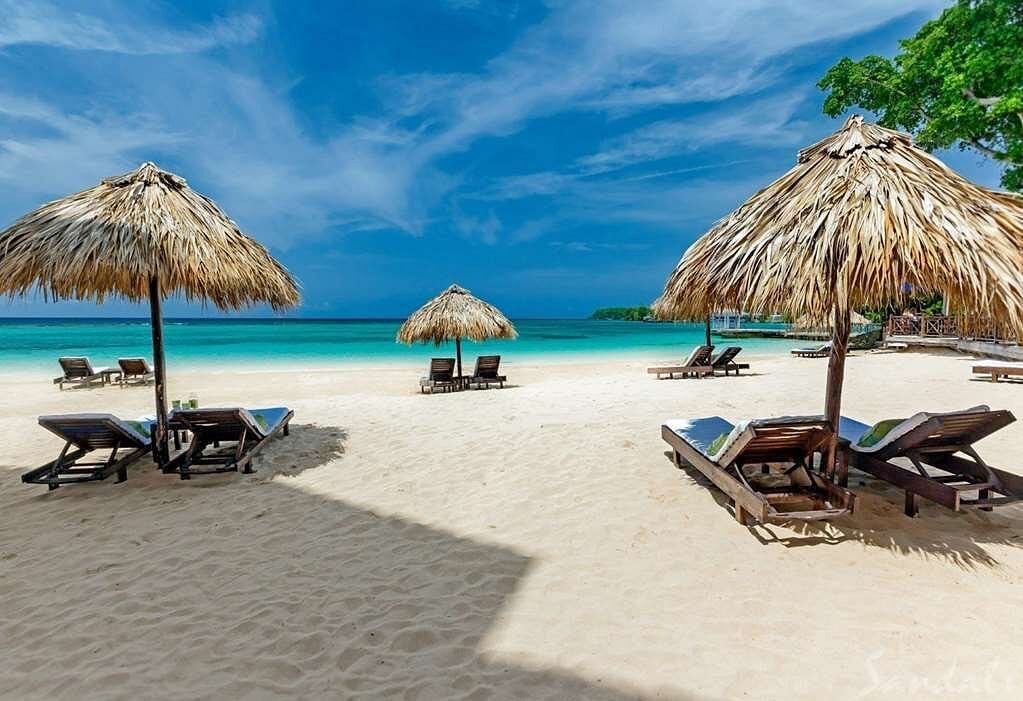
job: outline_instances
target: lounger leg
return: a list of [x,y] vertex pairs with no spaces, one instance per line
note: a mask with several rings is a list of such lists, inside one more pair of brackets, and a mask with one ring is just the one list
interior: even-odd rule
[[682,465],[682,461],[681,454],[677,450],[673,450],[673,459],[674,463],[677,468],[681,469]]
[[290,434],[290,422],[284,425],[282,432],[284,436],[289,436]]
[[915,517],[918,512],[918,506],[917,497],[915,493],[905,490],[905,497],[904,512],[907,517]]
[[736,502],[734,503],[735,517],[739,524],[744,526],[748,525],[748,515],[742,507]]
[[51,491],[56,489],[59,488],[60,484],[49,483],[47,488]]
[[[978,493],[978,499],[982,500],[990,498],[990,489],[981,489]],[[993,511],[993,507],[988,506],[986,507],[979,507],[980,510],[989,512]]]

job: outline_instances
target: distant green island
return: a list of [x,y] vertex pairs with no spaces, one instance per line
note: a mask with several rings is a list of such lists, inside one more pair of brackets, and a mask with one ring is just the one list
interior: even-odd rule
[[632,307],[614,307],[600,308],[594,311],[590,318],[594,320],[640,321],[646,320],[652,317],[652,313],[649,306],[634,306]]

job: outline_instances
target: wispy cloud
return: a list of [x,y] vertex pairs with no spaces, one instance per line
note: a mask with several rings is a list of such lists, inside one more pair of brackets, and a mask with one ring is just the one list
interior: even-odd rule
[[251,42],[261,34],[262,21],[254,15],[242,14],[216,18],[208,24],[180,29],[173,29],[152,24],[130,15],[128,7],[120,7],[117,18],[106,19],[96,15],[73,11],[66,6],[60,7],[48,2],[34,2],[26,0],[1,0],[0,10],[3,20],[0,24],[0,47],[24,44],[36,44],[68,49],[89,50],[141,55],[199,52],[220,46]]

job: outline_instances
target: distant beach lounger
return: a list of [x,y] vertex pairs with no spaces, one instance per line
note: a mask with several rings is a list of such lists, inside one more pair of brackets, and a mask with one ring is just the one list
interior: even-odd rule
[[428,388],[432,393],[438,390],[449,391],[456,388],[456,382],[454,376],[455,358],[433,358],[430,362],[427,375],[421,378],[420,383],[421,393],[425,393]]
[[815,348],[792,349],[791,354],[797,357],[810,358],[819,358],[829,356],[831,351],[831,341]]
[[118,379],[119,384],[123,387],[129,384],[148,384],[154,380],[155,374],[145,358],[120,358],[118,362],[120,370],[120,375]]
[[[24,483],[47,484],[52,491],[62,485],[101,480],[116,472],[118,483],[127,479],[127,467],[151,450],[150,427],[147,422],[129,422],[112,415],[95,413],[43,416],[38,419],[39,424],[64,440],[65,444],[58,457],[44,465],[23,474],[21,478]],[[109,454],[105,460],[86,462],[82,459],[96,450],[110,450]]]
[[724,371],[726,376],[733,371],[738,376],[740,369],[749,369],[749,364],[745,363],[738,363],[734,362],[734,358],[742,351],[742,347],[728,347],[720,353],[711,361],[711,365],[714,371]]
[[681,365],[671,366],[651,367],[647,369],[647,374],[655,374],[658,380],[666,376],[670,379],[674,379],[675,375],[680,375],[684,378],[713,375],[714,370],[711,364],[711,357],[714,346],[698,346],[691,352],[689,356]]
[[998,382],[1002,379],[1008,379],[1012,377],[1023,377],[1023,363],[1016,363],[987,361],[987,362],[977,364],[972,367],[973,374],[983,374],[990,375],[992,381]]
[[96,369],[92,367],[90,360],[86,357],[60,357],[58,361],[64,374],[60,377],[54,378],[53,383],[58,385],[62,391],[65,384],[84,386],[98,383],[103,384],[109,382],[112,375],[116,375],[119,371],[104,367]]
[[761,523],[779,523],[791,520],[824,520],[851,513],[854,505],[854,495],[813,470],[814,457],[825,453],[832,434],[830,426],[822,417],[785,417],[753,420],[735,425],[718,416],[705,418],[669,421],[662,426],[662,438],[672,447],[675,464],[681,468],[685,462],[700,471],[732,500],[736,519],[745,525],[749,516]]
[[498,384],[502,389],[507,378],[499,373],[499,368],[501,356],[497,355],[491,356],[481,356],[477,357],[474,371],[472,376],[468,380],[469,384],[478,388],[482,386],[489,388],[490,384]]
[[[1023,477],[989,466],[974,449],[973,444],[1015,421],[1013,414],[1006,410],[991,411],[987,406],[979,406],[968,410],[941,414],[921,412],[907,419],[883,421],[872,427],[844,416],[840,428],[840,444],[850,465],[903,489],[905,493],[904,511],[910,517],[918,513],[917,497],[921,496],[954,510],[971,507],[987,510],[1023,500]],[[911,466],[905,467],[891,462],[897,458],[905,459]],[[974,492],[977,498],[965,500],[964,495]]]
[[[169,461],[163,469],[165,473],[177,472],[183,480],[197,474],[209,474],[232,471],[252,472],[252,459],[277,434],[289,435],[289,424],[295,412],[283,407],[249,410],[242,408],[208,408],[175,410],[171,417],[173,424],[182,426],[193,434],[186,449]],[[220,443],[234,443],[225,447]]]

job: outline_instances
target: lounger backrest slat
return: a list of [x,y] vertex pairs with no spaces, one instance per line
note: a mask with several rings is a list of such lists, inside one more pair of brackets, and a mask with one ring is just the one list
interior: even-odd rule
[[939,448],[945,446],[952,448],[963,445],[970,445],[1014,422],[1016,417],[1010,412],[1005,410],[952,413],[934,416],[916,428],[895,440],[889,446],[878,452],[878,457],[885,459],[901,455],[914,450]]
[[429,379],[435,381],[448,381],[452,380],[455,366],[455,359],[451,358],[432,358],[430,364],[429,375]]
[[819,448],[831,432],[827,421],[800,421],[787,424],[749,426],[744,433],[741,440],[737,440],[718,460],[719,464],[726,465],[735,462],[746,463],[771,462],[778,458],[808,454]]
[[682,364],[683,367],[701,367],[710,365],[710,361],[714,346],[699,346],[691,352],[689,356]]
[[126,374],[131,375],[143,375],[152,372],[147,360],[143,358],[122,358],[118,360],[119,368]]
[[501,356],[497,355],[491,356],[479,356],[476,361],[474,376],[479,377],[496,377],[498,374]]
[[88,416],[65,415],[39,417],[39,424],[56,435],[80,448],[88,450],[107,449],[117,447],[143,447],[149,444],[148,439],[140,435],[112,415],[94,415]]
[[59,361],[65,377],[70,379],[90,377],[95,374],[88,357],[60,357]]
[[732,362],[737,355],[741,352],[742,348],[740,347],[728,347],[723,351],[712,361],[712,364],[716,369],[727,365]]
[[174,418],[180,420],[195,434],[207,440],[235,440],[245,430],[251,435],[263,437],[265,433],[263,429],[246,409],[236,408],[220,408],[179,410],[174,413]]

